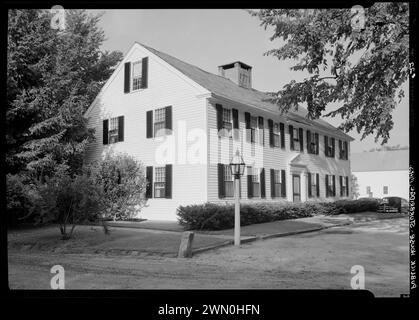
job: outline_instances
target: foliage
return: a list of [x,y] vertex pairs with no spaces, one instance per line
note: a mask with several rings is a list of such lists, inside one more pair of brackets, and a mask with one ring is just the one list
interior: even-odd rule
[[49,10],[21,9],[9,10],[8,23],[7,80],[6,135],[6,172],[17,173],[23,170],[32,170],[40,177],[53,175],[58,165],[66,165],[72,175],[80,171],[84,149],[87,143],[93,139],[93,132],[86,127],[86,120],[83,115],[122,57],[121,52],[100,52],[100,47],[104,39],[104,32],[98,28],[99,16],[91,16],[83,10],[65,10],[66,29],[62,31],[50,28],[52,15]]
[[83,169],[83,172],[72,177],[65,166],[61,166],[57,170],[55,175],[51,178],[47,177],[45,183],[39,182],[37,186],[37,195],[34,201],[35,220],[37,224],[43,224],[51,222],[59,224],[60,230],[63,240],[71,239],[76,224],[99,219],[101,211],[103,210],[103,201],[102,203],[103,193],[102,188],[96,184],[89,172]]
[[268,51],[264,54],[276,56],[280,60],[293,59],[299,62],[290,69],[297,71],[306,71],[309,76],[300,82],[292,80],[277,92],[273,92],[270,101],[276,103],[283,112],[302,103],[307,103],[308,118],[320,118],[329,103],[339,102],[343,105],[324,116],[341,116],[344,120],[339,128],[348,132],[356,127],[357,133],[362,133],[362,139],[374,133],[376,142],[381,138],[384,145],[388,140],[390,131],[393,127],[392,112],[396,105],[396,99],[401,100],[404,95],[401,85],[409,78],[409,4],[398,2],[376,3],[365,9],[365,25],[360,31],[352,27],[352,23],[358,18],[348,9],[264,9],[257,11],[249,11],[251,15],[258,17],[265,28],[273,27],[274,31],[271,40],[282,39],[285,43],[282,47]]
[[[333,215],[347,213],[353,213],[367,211],[377,211],[379,201],[372,199],[365,199],[363,200],[341,200],[334,202],[326,202],[322,203],[312,202],[297,203],[277,202],[258,202],[242,204],[240,208],[240,223],[242,226],[288,219],[294,219],[319,215]],[[180,206],[177,210],[178,219],[179,223],[189,229],[196,230],[220,230],[234,227],[234,204],[224,203],[226,204],[207,203],[196,205]]]
[[144,195],[146,186],[145,169],[141,162],[137,161],[134,157],[126,154],[117,154],[115,155],[109,154],[102,160],[91,165],[91,171],[97,185],[100,185],[103,190],[103,201],[105,208],[104,214],[106,218],[111,218],[114,220],[126,220],[131,218],[146,205],[147,200]]
[[350,187],[352,191],[352,197],[353,199],[357,199],[358,198],[360,194],[359,191],[359,186],[357,178],[354,174],[351,174],[351,185]]

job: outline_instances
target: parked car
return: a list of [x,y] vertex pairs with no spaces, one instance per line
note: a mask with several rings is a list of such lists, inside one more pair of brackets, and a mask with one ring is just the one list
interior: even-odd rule
[[384,213],[388,213],[392,212],[397,213],[407,213],[409,208],[409,204],[407,200],[403,198],[399,197],[384,197],[380,202],[379,206],[378,207],[377,212]]

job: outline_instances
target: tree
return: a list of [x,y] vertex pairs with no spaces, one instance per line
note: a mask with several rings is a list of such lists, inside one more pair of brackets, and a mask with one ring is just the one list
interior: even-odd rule
[[351,176],[351,183],[352,197],[353,199],[357,199],[358,198],[360,194],[359,193],[359,187],[357,178],[353,173]]
[[86,120],[83,115],[122,57],[120,52],[101,52],[100,47],[104,39],[104,33],[98,27],[99,16],[91,16],[83,10],[65,10],[66,23],[64,32],[51,28],[52,14],[47,10],[16,10],[9,10],[8,37],[7,85],[6,134],[6,172],[17,173],[23,170],[31,170],[41,177],[53,174],[58,165],[66,165],[70,170],[70,175],[80,171],[85,145],[93,139],[93,131],[86,128]]
[[[277,92],[271,92],[271,102],[278,104],[282,112],[297,107],[299,103],[307,103],[308,117],[313,119],[323,116],[335,116],[340,115],[343,121],[339,128],[347,132],[355,128],[358,133],[362,133],[361,139],[374,133],[376,143],[380,138],[382,145],[388,141],[389,133],[393,126],[392,112],[396,105],[397,98],[401,100],[404,95],[401,85],[408,79],[409,69],[409,5],[405,3],[376,3],[365,9],[365,23],[362,27],[362,14],[355,14],[349,9],[312,9],[308,10],[288,9],[265,9],[249,12],[260,19],[262,26],[275,28],[270,40],[281,39],[286,42],[282,47],[268,51],[264,55],[272,55],[281,60],[295,59],[299,62],[290,68],[295,71],[306,71],[309,76],[300,82],[292,80]],[[327,104],[339,101],[341,106],[330,112],[324,114]],[[360,30],[351,26],[361,26]]]

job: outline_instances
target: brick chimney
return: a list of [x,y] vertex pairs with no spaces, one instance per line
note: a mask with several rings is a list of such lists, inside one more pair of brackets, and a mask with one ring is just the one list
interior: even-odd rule
[[241,62],[235,62],[219,66],[218,68],[219,72],[219,75],[229,79],[237,84],[242,87],[250,89],[252,87],[251,82],[251,73],[252,67]]

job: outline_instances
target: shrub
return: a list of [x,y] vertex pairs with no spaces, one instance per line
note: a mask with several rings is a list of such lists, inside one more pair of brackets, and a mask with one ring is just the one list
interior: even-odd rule
[[[50,222],[58,223],[63,240],[71,238],[76,224],[98,219],[103,208],[103,201],[102,203],[103,192],[100,186],[95,183],[88,171],[84,170],[81,174],[71,177],[66,169],[60,169],[52,178],[47,178],[45,183],[38,183],[37,188],[38,192],[34,202],[34,210],[36,213],[36,223],[44,224]],[[71,226],[70,230],[67,229],[70,224]]]
[[31,186],[29,178],[23,174],[17,175],[7,174],[6,179],[6,201],[7,213],[8,225],[11,226],[17,225],[19,223],[24,222],[29,220],[34,205],[32,196],[35,191]]
[[[289,219],[294,219],[322,214],[325,215],[332,215],[346,213],[352,213],[366,211],[376,211],[379,201],[366,199],[367,200],[341,200],[334,202],[310,202],[300,203],[278,202],[263,202],[243,203],[240,207],[240,222],[242,226],[260,223]],[[224,203],[226,204],[207,203],[196,205],[180,206],[177,210],[178,219],[179,223],[188,229],[203,230],[220,230],[234,227],[234,204]]]
[[105,208],[104,213],[105,218],[115,220],[126,220],[131,218],[146,205],[147,200],[144,195],[145,194],[146,182],[144,166],[134,158],[126,154],[118,154],[116,155],[107,155],[105,159],[91,165],[90,170],[97,185],[101,186],[103,193],[103,203]]

